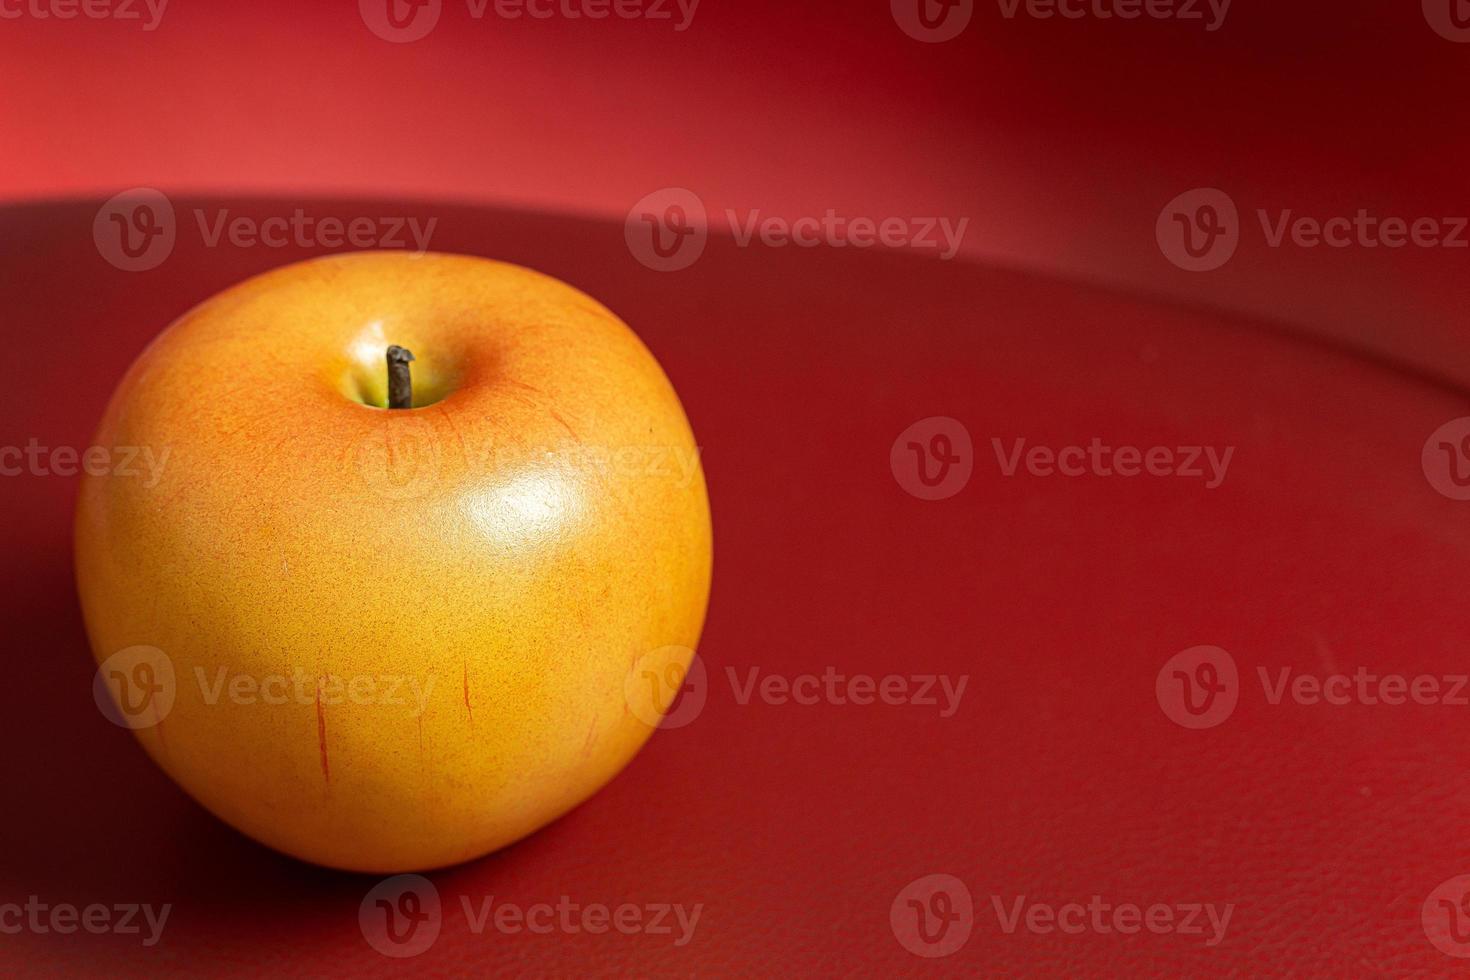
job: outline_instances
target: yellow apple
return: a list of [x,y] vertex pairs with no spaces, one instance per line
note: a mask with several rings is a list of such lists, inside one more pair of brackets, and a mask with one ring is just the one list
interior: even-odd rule
[[[702,630],[711,576],[711,531],[705,483],[694,438],[675,392],[650,352],[611,311],[567,284],[514,265],[461,256],[378,252],[327,257],[278,269],[217,294],[172,324],[132,365],[106,410],[95,444],[152,452],[154,478],[113,473],[83,479],[76,520],[77,581],[105,700],[160,766],[205,807],[255,840],[327,867],[384,873],[457,864],[525,836],[585,800],[629,762],[665,710]],[[388,408],[388,347],[411,351],[412,408]]]

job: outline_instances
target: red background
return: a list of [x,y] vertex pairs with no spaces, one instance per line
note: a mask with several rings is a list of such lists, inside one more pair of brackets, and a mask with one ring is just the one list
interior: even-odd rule
[[1267,249],[1257,228],[1230,266],[1205,277],[1175,270],[1153,247],[1153,221],[1165,203],[1187,188],[1216,185],[1242,207],[1328,217],[1364,209],[1411,219],[1463,214],[1470,113],[1459,98],[1470,50],[1431,31],[1417,3],[1234,2],[1221,30],[1170,20],[1006,19],[995,0],[978,0],[969,28],[949,43],[921,44],[898,31],[885,0],[813,4],[704,0],[685,32],[659,20],[472,19],[463,2],[448,1],[436,30],[420,42],[390,45],[367,31],[352,0],[234,4],[173,1],[152,33],[120,21],[13,19],[0,34],[1,195],[32,198],[153,186],[166,190],[363,194],[495,203],[620,217],[647,192],[673,185],[692,188],[712,210],[780,214],[947,215],[972,219],[965,250],[973,257],[1188,299],[1328,333],[1465,381],[1459,310],[1465,298],[1464,250]]
[[[150,35],[116,22],[3,22],[0,193],[14,200],[81,198],[5,211],[0,302],[13,373],[0,391],[3,444],[85,445],[112,385],[147,339],[197,299],[306,251],[205,247],[192,235],[154,272],[123,274],[100,259],[89,235],[98,200],[137,184],[165,189],[179,208],[220,204],[260,216],[291,212],[441,216],[433,246],[521,261],[573,282],[620,312],[651,345],[681,392],[705,453],[717,529],[716,585],[702,654],[712,674],[709,704],[692,726],[657,736],[623,776],[568,818],[506,852],[434,878],[449,911],[435,948],[404,965],[377,956],[358,932],[356,905],[373,880],[304,868],[241,839],[188,801],[90,704],[91,665],[69,576],[70,479],[0,479],[6,525],[4,604],[12,638],[0,899],[176,904],[158,949],[121,936],[3,936],[0,961],[18,971],[88,963],[139,974],[259,966],[291,974],[475,969],[514,972],[1067,972],[1446,972],[1459,965],[1425,940],[1418,908],[1438,883],[1467,871],[1462,708],[1268,706],[1253,683],[1256,667],[1448,674],[1464,668],[1464,508],[1434,493],[1418,464],[1428,433],[1464,411],[1463,252],[1267,249],[1257,233],[1220,272],[1189,275],[1166,262],[1152,236],[1159,208],[1181,190],[1218,185],[1241,205],[1327,216],[1366,209],[1411,218],[1463,214],[1464,111],[1455,97],[1470,51],[1431,32],[1413,3],[1372,11],[1237,3],[1220,32],[1175,23],[1006,20],[990,4],[955,42],[925,46],[899,32],[883,3],[824,10],[705,0],[688,32],[643,22],[473,22],[456,6],[425,41],[389,46],[366,31],[352,4],[177,5]],[[737,247],[719,235],[691,270],[660,276],[631,260],[621,222],[634,200],[671,184],[693,188],[713,212],[971,217],[965,258]],[[1000,478],[989,440],[1237,445],[1231,477],[1214,492],[1189,482]],[[994,923],[990,894],[1047,901],[1236,902],[1228,940],[1209,950],[1183,937],[1005,935]],[[457,899],[705,904],[694,942],[676,950],[666,937],[471,935]],[[962,709],[944,721],[920,708],[737,704],[724,673],[967,673]],[[1172,654],[1201,642],[1229,648],[1249,680],[1234,718],[1206,733],[1177,728],[1154,701],[1154,675]],[[928,504],[906,495],[888,470],[889,445],[906,426],[932,414],[960,418],[975,439],[976,476],[957,498]],[[889,902],[911,880],[938,871],[959,876],[976,896],[975,933],[960,953],[932,962],[909,955],[888,929]]]

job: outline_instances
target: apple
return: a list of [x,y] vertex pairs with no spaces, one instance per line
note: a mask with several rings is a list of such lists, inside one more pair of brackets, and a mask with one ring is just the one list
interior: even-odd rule
[[625,324],[595,300],[556,279],[510,264],[454,255],[371,252],[314,259],[260,275],[212,297],[171,325],[131,366],[102,417],[96,445],[147,448],[164,461],[156,481],[88,475],[81,485],[75,532],[77,580],[105,711],[133,731],[156,763],[206,808],[251,837],[290,855],[335,868],[384,873],[455,865],[520,839],[587,799],[624,767],[651,733],[687,669],[703,625],[711,577],[712,532],[699,453],[678,397],[654,358]]

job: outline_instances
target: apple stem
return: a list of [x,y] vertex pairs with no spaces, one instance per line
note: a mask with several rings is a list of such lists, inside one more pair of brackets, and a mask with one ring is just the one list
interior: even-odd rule
[[412,407],[412,387],[409,363],[416,359],[408,349],[395,345],[387,347],[386,357],[388,374],[388,409],[406,409]]

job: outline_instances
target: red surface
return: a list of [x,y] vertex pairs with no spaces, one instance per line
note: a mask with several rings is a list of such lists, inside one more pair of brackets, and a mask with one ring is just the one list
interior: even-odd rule
[[[431,876],[446,907],[438,942],[406,964],[380,957],[359,932],[358,904],[376,879],[317,871],[254,846],[193,804],[96,710],[68,552],[73,479],[35,476],[0,478],[6,532],[0,596],[12,652],[0,702],[11,748],[0,765],[9,804],[0,813],[0,901],[174,903],[161,943],[146,950],[131,936],[5,935],[0,961],[4,973],[90,967],[137,975],[264,969],[284,975],[389,974],[407,969],[517,973],[1004,974],[1451,973],[1462,966],[1426,939],[1420,906],[1442,882],[1469,871],[1466,707],[1268,704],[1255,671],[1463,673],[1467,506],[1438,495],[1421,471],[1420,449],[1437,426],[1467,412],[1464,394],[1344,351],[1243,322],[1004,270],[853,250],[740,249],[718,235],[690,270],[655,274],[629,257],[621,225],[496,211],[332,201],[323,213],[439,215],[434,247],[519,261],[575,283],[620,313],[656,352],[680,392],[704,451],[716,526],[716,583],[701,653],[710,673],[707,706],[688,727],[659,733],[617,781],[562,821],[494,857]],[[188,305],[247,275],[302,256],[298,250],[207,248],[188,234],[157,270],[125,274],[102,261],[89,236],[97,202],[7,209],[0,218],[0,293],[11,373],[0,391],[0,445],[85,446],[110,389],[136,351]],[[1184,478],[1002,477],[990,438],[1036,443],[1236,446],[1228,476],[1216,490]],[[1234,903],[1226,938],[1004,933],[990,901],[1086,902],[1094,893],[1110,903]],[[460,901],[704,904],[692,942],[676,948],[670,936],[473,934],[458,903]],[[970,679],[953,718],[921,706],[739,703],[726,674],[943,674]],[[1243,676],[1238,709],[1219,727],[1191,732],[1168,719],[1155,696],[1155,677],[1172,655],[1201,643],[1227,648]],[[891,444],[909,424],[939,414],[961,420],[974,440],[973,479],[953,498],[926,503],[905,492],[889,469]],[[974,930],[963,949],[939,961],[910,955],[889,928],[890,904],[913,879],[955,874],[975,896]],[[294,201],[230,202],[249,216],[289,213]]]

